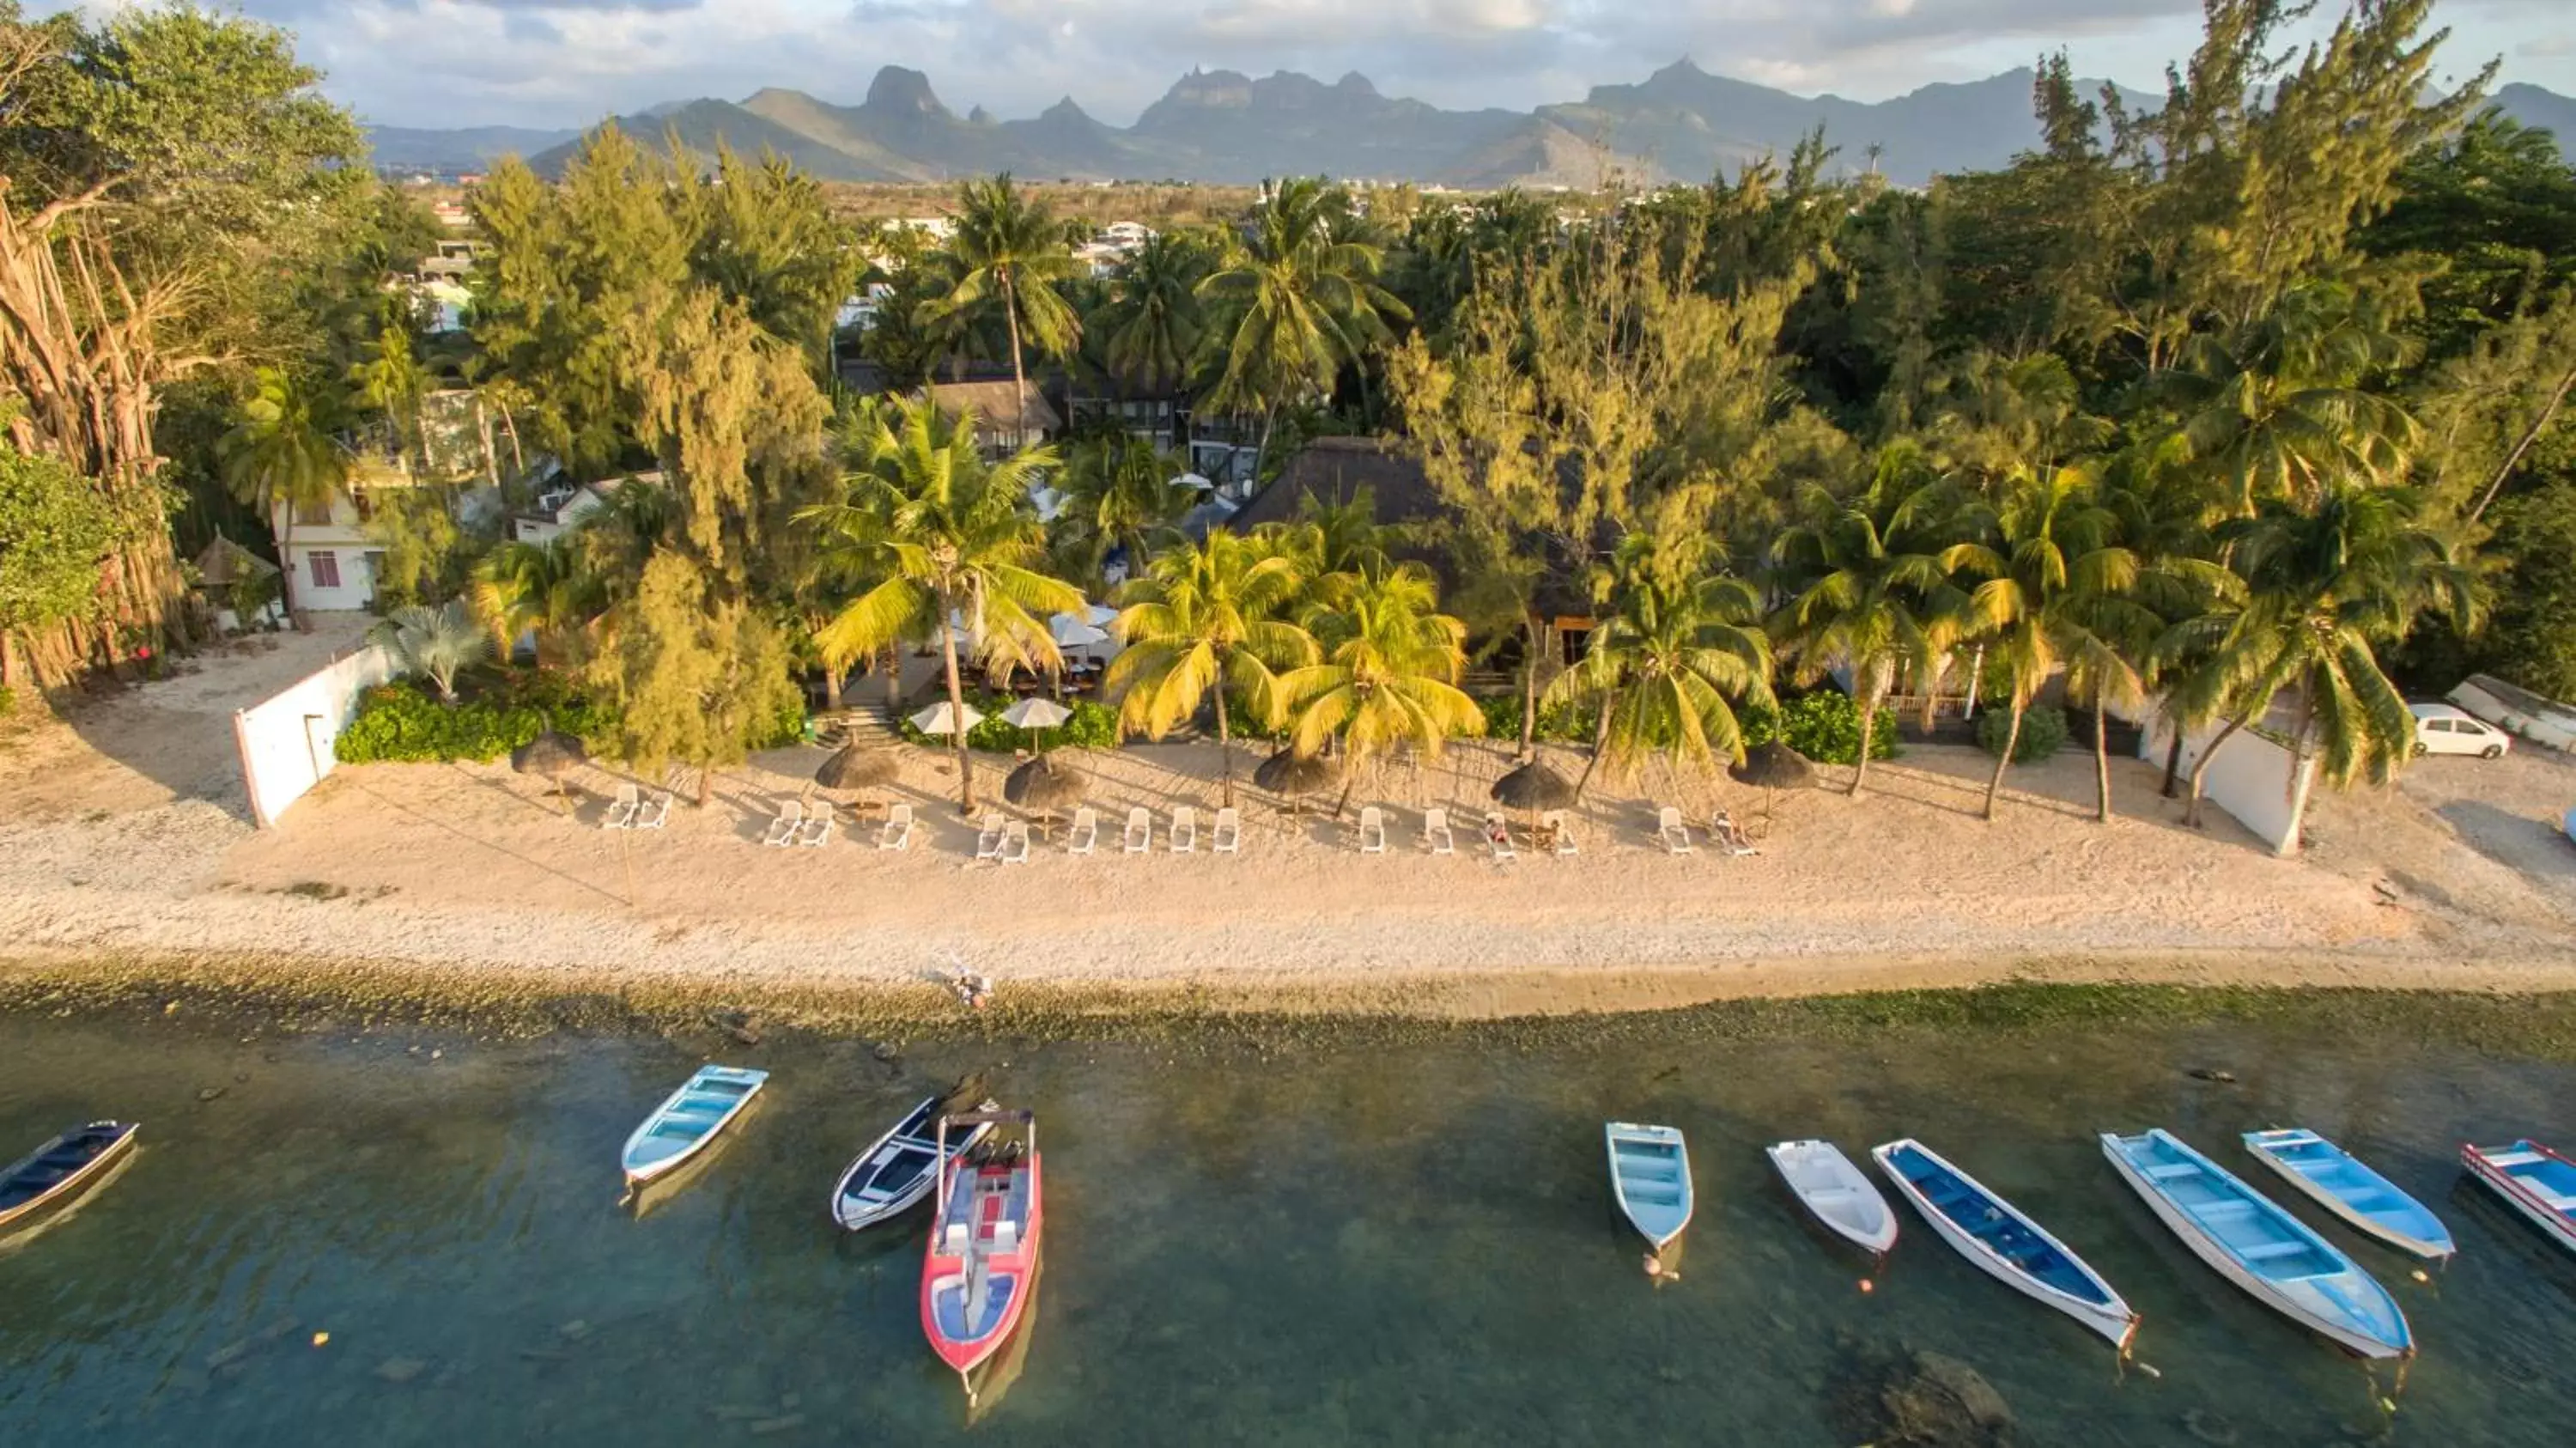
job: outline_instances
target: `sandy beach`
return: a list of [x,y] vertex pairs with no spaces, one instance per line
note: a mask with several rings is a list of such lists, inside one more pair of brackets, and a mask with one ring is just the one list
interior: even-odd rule
[[[1987,759],[1969,748],[1913,747],[1852,800],[1832,767],[1814,789],[1780,794],[1659,773],[1596,783],[1576,815],[1579,853],[1494,862],[1476,839],[1491,782],[1513,765],[1508,747],[1480,741],[1361,780],[1350,800],[1389,811],[1390,852],[1364,856],[1326,798],[1293,815],[1248,784],[1257,749],[1235,755],[1246,825],[1239,855],[1213,855],[1204,823],[1219,800],[1217,747],[1201,741],[1076,755],[1104,824],[1099,854],[1069,856],[1060,830],[1021,867],[977,862],[948,756],[917,751],[872,803],[910,802],[921,821],[908,852],[878,850],[873,814],[816,849],[765,849],[758,840],[776,799],[809,796],[819,749],[778,750],[720,775],[709,808],[680,803],[658,833],[599,828],[620,774],[600,766],[573,777],[567,802],[502,766],[344,767],[267,832],[251,828],[232,761],[228,713],[355,642],[353,620],[89,705],[65,723],[15,729],[0,756],[0,936],[9,971],[62,975],[111,961],[126,969],[361,973],[566,992],[675,987],[747,997],[915,991],[931,1002],[959,969],[1054,993],[1184,995],[1214,1003],[1479,1015],[1669,1006],[1727,997],[1960,985],[2015,978],[2528,990],[2576,988],[2576,854],[2552,823],[2576,792],[2576,768],[2546,754],[2420,761],[2396,788],[2320,796],[2306,858],[2282,861],[2214,810],[2206,830],[2185,829],[2151,765],[2115,762],[2116,823],[2093,822],[2091,758],[2074,751],[2010,775],[2001,819],[1978,818]],[[1759,856],[1667,855],[1650,828],[1662,802],[1701,822],[1722,806],[1757,832]],[[1445,806],[1459,825],[1456,856],[1432,857],[1418,840],[1424,808]],[[1115,827],[1133,804],[1156,813],[1153,853],[1120,854]],[[1183,803],[1201,810],[1199,851],[1174,855],[1162,828]],[[997,799],[1008,757],[978,758],[979,786]],[[1582,771],[1580,751],[1547,751],[1569,779]]]

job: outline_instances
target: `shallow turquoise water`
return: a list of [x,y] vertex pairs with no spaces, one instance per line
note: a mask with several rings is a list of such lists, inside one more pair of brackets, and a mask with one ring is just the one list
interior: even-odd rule
[[[2278,1026],[2120,1032],[2054,1039],[1913,1032],[1859,1053],[1825,1040],[1719,1045],[1651,1020],[1592,1043],[1526,1052],[1474,1032],[1432,1043],[1172,1052],[1147,1045],[919,1043],[894,1067],[853,1043],[780,1043],[726,1055],[775,1072],[769,1097],[709,1166],[638,1221],[616,1209],[615,1153],[631,1125],[702,1058],[671,1041],[580,1038],[501,1048],[415,1038],[219,1041],[177,1027],[0,1018],[0,1156],[92,1115],[140,1118],[148,1145],[131,1170],[78,1215],[0,1258],[0,1444],[58,1444],[873,1443],[1851,1444],[1827,1405],[1857,1352],[1932,1347],[1969,1362],[2003,1393],[2031,1444],[2576,1443],[2576,1264],[2454,1179],[2460,1137],[2576,1136],[2576,1069],[2383,1040],[2321,1048]],[[2376,1412],[2362,1368],[2237,1293],[2166,1236],[2099,1158],[2094,1130],[2164,1124],[2238,1168],[2237,1130],[2293,1121],[2336,1136],[2443,1214],[2464,1248],[2451,1270],[2420,1286],[2404,1260],[2306,1214],[2400,1295],[2424,1347],[2393,1421]],[[977,1067],[1039,1115],[1049,1181],[1048,1261],[1022,1373],[975,1427],[914,1318],[919,1222],[853,1239],[829,1228],[823,1198],[841,1163],[931,1083]],[[1913,1133],[2040,1216],[2147,1314],[2139,1355],[2164,1375],[2119,1377],[2102,1342],[1974,1272],[1910,1217],[1890,1268],[1864,1296],[1866,1265],[1812,1235],[1769,1180],[1761,1144],[1809,1133],[1864,1147]],[[1678,1285],[1655,1292],[1609,1217],[1597,1125],[1607,1115],[1670,1121],[1689,1131],[1701,1201]],[[2227,1064],[2246,1079],[2231,1088],[2189,1078],[2193,1064]]]

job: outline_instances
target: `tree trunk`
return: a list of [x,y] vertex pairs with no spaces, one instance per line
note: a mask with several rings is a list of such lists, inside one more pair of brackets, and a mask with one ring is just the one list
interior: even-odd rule
[[526,468],[520,437],[515,425],[515,418],[507,408],[502,408],[500,414],[503,430],[510,443],[513,459],[513,480],[524,476]]
[[290,502],[284,507],[285,523],[279,538],[281,593],[291,627],[297,632],[306,632],[308,628],[295,581],[295,567],[292,550],[295,521],[295,506]]
[[2522,435],[2468,516],[2469,520],[2476,523],[2497,497],[2505,483],[2531,447],[2547,428],[2576,385],[2576,368],[2571,368],[2558,383],[2548,404]]
[[1221,800],[1224,807],[1234,807],[1235,799],[1231,760],[1230,733],[1226,698],[1221,685],[1217,692],[1215,706],[1220,752],[1221,782]]
[[1015,286],[1012,272],[1005,267],[1000,274],[1004,296],[1014,372],[1015,390],[1012,404],[1015,411],[1011,426],[1014,438],[1020,435],[1021,420],[1026,414],[1025,401],[1026,383]]
[[2012,760],[2025,710],[2023,702],[2016,696],[2011,702],[2007,735],[1991,775],[1982,817],[1989,822],[1995,818],[2001,785]]
[[2103,700],[2097,695],[2094,701],[2096,770],[2097,774],[2097,822],[2109,824],[2113,817],[2107,747],[2107,718]]
[[903,700],[902,687],[902,646],[898,644],[890,646],[886,651],[885,701],[889,715],[899,712]]
[[2303,731],[2301,747],[2291,750],[2290,814],[2284,838],[2275,846],[2276,856],[2285,858],[2297,855],[2301,851],[2305,813],[2312,793],[2314,774],[2311,758],[2305,753]]
[[694,803],[696,808],[705,809],[711,801],[714,766],[710,759],[700,761],[697,767],[698,776]]
[[1594,749],[1574,789],[1574,803],[1579,808],[1584,793],[1606,750],[1609,727],[1614,697],[1605,693],[1597,714]]
[[824,666],[824,706],[827,711],[839,711],[843,706],[844,670],[839,666],[826,662]]
[[2247,723],[2247,717],[2229,718],[2195,763],[2190,773],[2186,806],[2182,821],[2186,826],[2199,827],[2202,823],[2202,804],[2205,775],[2218,750],[2230,737]]
[[2180,763],[2183,746],[2183,731],[2180,723],[2167,719],[2174,732],[2168,750],[2161,790],[2162,797],[2170,799],[2176,796],[2180,775]]
[[1525,656],[1523,666],[1523,714],[1517,759],[1524,764],[1534,759],[1538,713],[1538,680],[1539,656],[1543,643],[1543,631],[1534,616],[1525,615]]
[[496,488],[500,483],[497,454],[489,408],[479,393],[474,396],[479,443],[488,482]]
[[[1892,668],[1892,660],[1872,663],[1871,681],[1861,701],[1860,745],[1854,778],[1847,793],[1855,799],[1862,795],[1873,750],[1876,714],[1886,689],[1887,677]],[[1856,667],[1854,681],[1858,683],[1858,671]]]
[[975,808],[971,755],[963,723],[964,705],[955,634],[947,622],[948,610],[944,605],[940,611],[946,686],[953,717],[948,721],[956,731],[952,734],[959,771],[961,815],[971,817]]

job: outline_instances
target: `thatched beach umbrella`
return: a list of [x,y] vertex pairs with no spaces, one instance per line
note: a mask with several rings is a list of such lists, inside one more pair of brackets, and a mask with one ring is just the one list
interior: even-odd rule
[[1570,808],[1576,799],[1574,786],[1544,763],[1534,761],[1509,772],[1496,781],[1490,792],[1492,799],[1510,809],[1533,812]]
[[511,766],[515,773],[539,775],[551,779],[559,799],[563,797],[563,778],[588,763],[587,754],[577,739],[547,728],[528,743],[513,750],[510,756]]
[[1254,783],[1258,788],[1291,801],[1323,791],[1334,782],[1337,772],[1331,762],[1319,757],[1301,755],[1289,750],[1282,750],[1266,760],[1255,770]]
[[1007,803],[1039,814],[1049,827],[1057,814],[1073,810],[1087,795],[1091,781],[1082,771],[1051,756],[1039,756],[1020,765],[1006,778],[1003,793]]
[[1729,768],[1728,773],[1735,781],[1764,790],[1764,819],[1770,819],[1778,790],[1807,788],[1812,785],[1816,774],[1810,762],[1783,741],[1775,739],[1748,752],[1744,761]]
[[901,759],[893,749],[850,743],[829,756],[815,772],[815,783],[826,790],[864,790],[884,787],[893,783],[900,775]]

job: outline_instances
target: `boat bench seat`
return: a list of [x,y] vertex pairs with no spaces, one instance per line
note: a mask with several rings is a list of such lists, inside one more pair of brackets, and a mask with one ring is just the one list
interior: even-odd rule
[[2146,1167],[2142,1169],[2145,1176],[2152,1181],[2164,1182],[2201,1174],[2201,1167],[2191,1163],[2173,1163]]
[[2242,1249],[2238,1254],[2241,1259],[2250,1263],[2271,1260],[2306,1253],[2311,1250],[2307,1243],[2297,1241],[2287,1241],[2264,1244]]
[[2545,1187],[2535,1185],[2534,1190],[2544,1205],[2553,1210],[2563,1212],[2576,1211],[2576,1195],[2557,1193]]
[[2231,1219],[2255,1215],[2256,1206],[2248,1201],[2230,1199],[2191,1206],[2187,1208],[2192,1214],[2204,1220],[2217,1219]]
[[2485,1160],[2489,1165],[2500,1168],[2532,1164],[2543,1159],[2538,1153],[2527,1151],[2511,1151],[2487,1156]]

